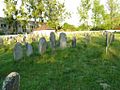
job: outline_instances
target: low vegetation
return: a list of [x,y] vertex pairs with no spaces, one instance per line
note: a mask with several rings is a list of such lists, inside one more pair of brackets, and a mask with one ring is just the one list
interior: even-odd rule
[[37,46],[38,42],[32,44],[34,47],[34,55],[30,57],[25,57],[19,62],[14,62],[13,57],[13,47],[14,45],[3,47],[0,48],[0,87],[2,87],[2,83],[6,76],[10,73],[14,71],[18,72],[19,73],[21,77],[20,86],[20,90],[119,90],[120,86],[120,44],[119,46],[120,38],[120,34],[115,34],[115,40],[109,47],[107,55],[105,52],[105,36],[103,36],[99,33],[100,34],[92,34],[90,43],[87,45],[85,45],[83,35],[77,35],[77,47],[72,49],[71,44],[71,36],[72,35],[68,36],[68,46],[66,49],[62,50],[58,47],[54,53],[53,54],[48,46],[48,48],[46,53],[42,56],[38,55]]

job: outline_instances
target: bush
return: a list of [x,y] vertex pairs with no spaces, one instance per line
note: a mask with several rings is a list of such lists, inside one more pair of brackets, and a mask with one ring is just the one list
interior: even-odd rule
[[106,30],[104,28],[100,27],[94,27],[89,30],[91,31],[95,31]]

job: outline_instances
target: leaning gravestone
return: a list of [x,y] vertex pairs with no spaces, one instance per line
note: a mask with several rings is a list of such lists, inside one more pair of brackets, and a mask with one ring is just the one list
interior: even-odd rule
[[65,33],[60,33],[59,40],[60,44],[60,48],[65,49],[63,48],[67,47],[67,37]]
[[38,45],[39,50],[39,54],[41,54],[41,55],[45,53],[46,51],[47,43],[45,38],[43,36],[41,39],[40,37],[39,43],[39,47]]
[[0,46],[4,45],[3,44],[3,40],[4,39],[0,38]]
[[14,48],[14,60],[17,61],[23,58],[23,51],[22,44],[18,42],[17,42]]
[[28,57],[32,55],[33,53],[33,49],[31,44],[27,43],[26,44],[26,54]]
[[19,73],[15,72],[13,72],[9,74],[6,78],[3,83],[2,90],[21,90],[19,89],[20,83],[20,77]]
[[56,42],[56,38],[54,32],[51,32],[50,35],[50,46],[52,49],[53,51],[55,48]]
[[72,47],[76,47],[76,38],[75,35],[72,39]]

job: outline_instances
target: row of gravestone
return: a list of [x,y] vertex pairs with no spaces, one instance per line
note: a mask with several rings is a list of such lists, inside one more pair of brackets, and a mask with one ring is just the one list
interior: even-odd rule
[[[17,42],[15,45],[14,50],[14,60],[18,61],[18,60],[22,59],[24,55],[24,51],[21,43]],[[39,54],[42,55],[46,52],[47,46],[47,42],[45,38],[43,37],[41,37],[39,41],[38,50]],[[59,44],[60,48],[61,48],[63,49],[67,47],[67,37],[65,33],[60,33],[59,38]],[[56,44],[56,38],[54,32],[51,32],[50,35],[50,39],[49,37],[50,41],[50,46],[52,50],[55,50]],[[32,55],[33,53],[33,48],[31,44],[27,43],[26,44],[26,54],[28,57]],[[76,47],[76,37],[73,37],[72,42],[72,47]]]
[[[2,89],[3,90],[19,90],[20,84],[20,77],[19,73],[15,72],[10,73],[8,76],[7,76],[3,82]],[[39,46],[39,53],[40,51],[42,55],[46,49],[46,41],[44,37],[42,37],[41,39],[40,37]],[[66,40],[67,42],[66,34],[65,33],[61,33],[60,36],[60,47],[65,48],[66,46]],[[50,35],[50,40],[51,48],[55,49],[55,34],[52,32]],[[22,50],[22,48],[20,43],[17,43],[14,49],[15,49],[16,52],[13,54],[18,54],[22,56],[22,52],[21,54]],[[27,43],[26,45],[27,47],[27,56],[30,56],[32,53],[33,52],[32,47],[31,45]],[[73,47],[75,45],[76,47],[76,39],[77,38],[73,37],[72,43]],[[114,35],[110,36],[112,37],[112,40],[114,40]],[[19,50],[16,51],[17,47]],[[106,34],[106,39],[107,37],[107,32]],[[85,35],[88,36],[90,35]],[[16,57],[18,58],[17,55]]]

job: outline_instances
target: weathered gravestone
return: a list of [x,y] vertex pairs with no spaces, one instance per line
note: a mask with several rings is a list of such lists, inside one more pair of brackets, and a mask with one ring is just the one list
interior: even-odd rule
[[32,55],[33,53],[33,48],[31,44],[27,43],[26,44],[26,54],[28,57]]
[[23,51],[22,44],[18,42],[17,42],[14,48],[14,60],[17,61],[18,61],[23,58]]
[[110,45],[113,41],[114,43],[115,37],[114,32],[113,31],[110,35]]
[[41,39],[40,37],[38,49],[39,49],[39,54],[41,54],[41,55],[45,53],[46,51],[47,43],[45,38],[43,36]]
[[72,47],[76,47],[76,38],[75,35],[72,39]]
[[91,38],[89,33],[85,33],[84,36],[85,36],[84,40],[85,38],[85,44],[88,45],[86,44],[90,43]]
[[53,51],[55,49],[56,43],[56,38],[54,32],[51,32],[50,35],[50,46],[52,49]]
[[20,85],[20,77],[19,73],[15,72],[13,72],[9,74],[5,79],[3,83],[2,90],[21,90],[19,89]]
[[0,46],[4,45],[3,44],[3,40],[4,39],[0,38]]
[[110,33],[107,31],[105,31],[106,35],[106,55],[108,52],[108,48],[110,44],[110,40],[109,36],[110,38]]
[[23,41],[25,44],[26,40],[26,36],[23,37]]
[[59,40],[60,44],[60,48],[64,49],[65,48],[67,47],[67,37],[65,33],[60,33]]

